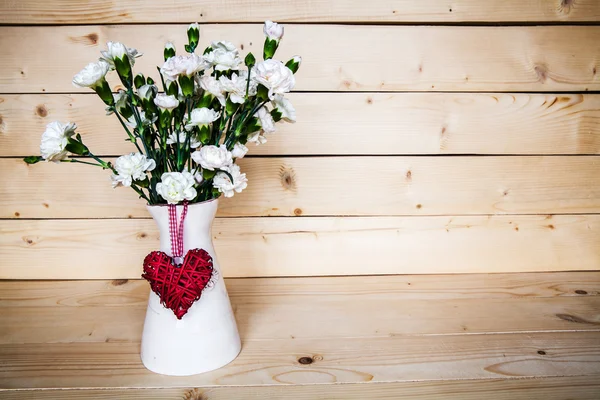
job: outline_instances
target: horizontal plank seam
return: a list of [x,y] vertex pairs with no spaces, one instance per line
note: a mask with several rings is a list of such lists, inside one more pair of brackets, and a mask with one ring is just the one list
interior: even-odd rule
[[[350,158],[381,157],[424,158],[458,158],[462,157],[477,158],[494,157],[498,158],[503,157],[516,157],[520,158],[533,157],[600,157],[600,153],[591,153],[567,154],[555,153],[551,154],[537,153],[526,153],[522,154],[512,153],[450,153],[446,154],[430,153],[419,153],[375,154],[354,154],[350,153],[346,154],[286,154],[282,153],[280,154],[247,155],[243,158],[250,159],[261,159],[284,158],[294,159],[299,158]],[[0,159],[10,160],[12,159],[17,160],[32,154],[24,154],[22,155],[16,155],[4,156],[0,155]],[[121,154],[106,154],[102,153],[95,156],[114,158],[121,156]],[[70,157],[77,159],[83,159],[87,157]]]
[[[344,275],[286,275],[278,276],[248,276],[234,277],[234,276],[223,278],[226,280],[235,280],[242,279],[246,280],[257,279],[282,279],[301,278],[305,279],[309,278],[337,278],[342,277],[346,278],[350,277],[354,278],[377,277],[389,277],[404,276],[408,277],[415,276],[454,276],[459,275],[463,276],[476,275],[507,275],[538,274],[561,273],[592,273],[596,272],[600,273],[600,270],[587,270],[558,270],[540,271],[508,272],[499,272],[495,271],[491,272],[463,273],[454,273],[450,272],[446,273],[422,274],[378,274]],[[0,283],[7,282],[51,282],[64,281],[69,282],[92,281],[96,282],[101,281],[122,280],[122,278],[109,279],[105,278],[99,278],[95,279],[91,278],[73,279],[68,279],[0,279]],[[138,281],[142,279],[136,279],[128,278],[125,280]]]
[[[227,387],[243,387],[247,388],[256,387],[315,386],[350,385],[370,385],[396,383],[440,382],[475,382],[494,381],[539,380],[568,377],[596,377],[600,375],[596,374],[586,374],[575,373],[571,374],[548,375],[546,374],[537,375],[515,376],[505,376],[501,378],[465,378],[425,379],[380,380],[373,382],[346,382],[324,383],[309,383],[297,384],[275,383],[247,385],[203,385],[195,386],[195,388],[209,389],[212,388],[216,389]],[[59,388],[53,387],[31,388],[5,389],[0,389],[0,393],[5,392],[26,391],[31,392],[38,391],[61,390],[117,390],[122,389],[134,390],[177,389],[186,389],[187,386],[162,387],[160,386],[132,387],[92,387],[71,387]],[[123,364],[114,369],[137,369],[138,365],[127,364]],[[36,371],[45,371],[47,370],[27,368],[27,372]],[[84,369],[87,370],[100,370],[103,368]],[[134,367],[132,368],[122,368],[124,367]],[[598,384],[597,381],[593,384]]]
[[[322,215],[283,216],[275,215],[259,216],[255,215],[247,216],[217,216],[216,219],[243,219],[266,218],[272,219],[279,218],[301,219],[322,218],[369,218],[373,219],[378,218],[422,218],[427,217],[431,218],[448,217],[511,217],[534,216],[542,217],[553,216],[595,216],[600,215],[600,212],[596,213],[588,213],[530,213],[516,214],[512,213],[502,214],[422,214],[418,215],[410,214],[392,214],[370,215],[350,214],[346,215],[342,214]],[[19,217],[9,218],[0,218],[0,221],[77,221],[100,220],[116,220],[120,221],[131,220],[152,220],[152,217],[134,217],[130,218],[116,217],[104,217],[72,218],[65,217],[57,218],[23,218]]]
[[[435,27],[439,26],[462,27],[524,27],[547,26],[600,26],[600,21],[591,19],[586,21],[529,21],[525,20],[519,21],[440,21],[434,20],[412,21],[380,21],[366,20],[362,21],[350,20],[324,21],[288,21],[282,22],[286,25],[355,26],[418,26]],[[170,21],[149,21],[145,22],[117,22],[95,23],[47,23],[43,22],[33,23],[1,23],[0,28],[5,27],[73,27],[106,26],[110,27],[117,26],[141,26],[174,25],[186,26],[186,23],[178,21],[174,22]],[[220,20],[212,22],[197,22],[199,26],[221,25],[225,24],[232,25],[253,25],[262,26],[265,21],[258,20],[240,21],[234,21]]]
[[[321,383],[300,383],[288,385],[293,387],[302,386],[341,386],[364,385],[374,385],[401,382],[434,382],[457,381],[490,382],[500,382],[508,380],[514,381],[519,380],[527,381],[551,379],[565,377],[599,377],[592,382],[596,385],[600,385],[600,374],[595,374],[550,375],[520,376],[509,375],[497,378],[481,377],[483,378],[458,378],[410,380],[392,381],[383,380],[379,381],[362,382],[343,382]],[[212,385],[190,386],[139,386],[117,387],[94,387],[96,386],[69,388],[58,388],[54,387],[48,388],[16,388],[12,389],[0,388],[0,392],[10,392],[21,391],[25,392],[42,391],[86,390],[105,390],[109,391],[122,390],[142,390],[165,389],[180,389],[184,390],[190,388],[219,388],[230,387],[241,388],[264,387],[276,387],[284,385],[278,383],[274,384],[237,385]]]
[[[438,94],[488,94],[492,93],[501,94],[524,94],[528,95],[535,94],[541,95],[556,94],[562,94],[566,95],[571,94],[600,94],[600,90],[596,90],[574,91],[570,90],[532,91],[492,91],[483,89],[478,91],[471,91],[459,90],[455,91],[445,90],[407,90],[369,91],[343,90],[336,91],[334,90],[296,90],[291,93],[314,94],[341,94],[345,93],[354,94]],[[35,91],[13,92],[3,92],[0,87],[0,95],[12,96],[25,95],[79,95],[83,94],[90,95],[96,94],[92,92],[63,92]]]
[[[290,92],[292,94],[311,95],[309,94],[359,94],[363,95],[370,94],[433,94],[466,94],[483,95],[506,94],[540,95],[557,94],[576,94],[596,96],[600,95],[600,90],[594,91],[554,91],[550,92],[532,91],[512,91],[508,92],[502,91],[489,91],[485,92],[479,91],[436,91],[426,90],[414,91],[398,90],[380,91],[372,90],[368,91],[346,90],[339,91],[327,90],[295,90]],[[8,96],[40,96],[51,95],[49,96],[75,95],[98,96],[95,92],[91,91],[73,92],[53,92],[46,91],[42,92],[35,92],[31,93],[23,92],[9,92],[1,94]],[[158,93],[164,93],[162,90]]]

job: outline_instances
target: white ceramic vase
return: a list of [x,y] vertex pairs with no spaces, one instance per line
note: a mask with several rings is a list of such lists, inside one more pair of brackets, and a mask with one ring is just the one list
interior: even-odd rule
[[[187,376],[215,370],[233,361],[241,351],[241,343],[234,316],[212,242],[211,229],[218,205],[218,199],[189,205],[184,223],[184,254],[191,249],[197,248],[204,249],[211,255],[216,276],[211,287],[205,288],[200,299],[193,304],[181,320],[177,319],[173,312],[162,305],[159,298],[154,292],[150,291],[148,306],[143,331],[141,346],[141,358],[144,365],[149,370],[160,374],[176,376]],[[160,234],[160,250],[172,257],[169,227],[169,208],[165,205],[147,207],[158,226]],[[177,205],[177,220],[179,223],[183,206]]]

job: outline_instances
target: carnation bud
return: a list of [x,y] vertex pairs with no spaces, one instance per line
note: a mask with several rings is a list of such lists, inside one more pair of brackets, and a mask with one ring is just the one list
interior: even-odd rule
[[189,53],[193,53],[198,44],[199,40],[199,25],[196,23],[192,23],[194,24],[189,25],[187,32],[189,49],[188,47],[187,50]]
[[282,118],[282,114],[279,110],[275,108],[276,109],[271,110],[271,112],[270,113],[274,121],[275,122],[279,122]]
[[149,84],[148,84],[141,86],[138,90],[138,96],[143,100],[149,100],[156,96],[156,94],[158,90],[156,86]]
[[172,42],[168,42],[165,44],[164,51],[164,59],[165,61],[172,57],[173,57],[176,55],[176,51],[174,46]]
[[293,58],[288,61],[285,65],[288,68],[295,74],[298,70],[301,64],[302,60],[303,59],[299,56],[294,56]]
[[39,162],[44,160],[43,157],[39,156],[28,156],[23,159],[24,162],[28,164],[35,164]]
[[154,85],[146,84],[139,88],[137,93],[141,101],[143,109],[147,112],[152,113],[156,111],[156,107],[153,100],[158,92],[158,88]]
[[137,74],[135,78],[134,79],[134,84],[137,89],[146,84],[146,78],[142,75],[144,74]]
[[250,53],[252,52],[248,53],[244,60],[245,64],[248,68],[252,68],[255,64],[256,60],[252,53]]
[[66,150],[74,154],[79,155],[88,155],[89,153],[89,149],[80,141],[70,138],[69,138],[66,146],[65,147]]
[[266,37],[272,40],[279,42],[279,40],[283,37],[284,33],[284,27],[278,23],[267,20],[264,25],[263,30],[264,33]]

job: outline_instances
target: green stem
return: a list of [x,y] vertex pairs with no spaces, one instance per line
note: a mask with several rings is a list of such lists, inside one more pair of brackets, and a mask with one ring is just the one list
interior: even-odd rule
[[141,153],[143,153],[137,142],[137,138],[131,132],[122,119],[117,110],[114,110],[114,113],[117,117],[122,126],[125,130],[129,137],[131,142],[136,146],[137,150]]
[[60,161],[62,162],[75,163],[79,163],[94,166],[98,166],[104,168],[103,165],[99,164],[92,163],[71,158],[72,159],[65,159]]
[[141,188],[139,188],[134,184],[132,182],[131,188],[139,194],[140,198],[142,198],[148,202],[149,204],[151,203],[150,201]]
[[248,68],[248,76],[247,80],[246,91],[245,98],[248,99],[249,89],[250,81],[251,77],[251,73],[252,67]]

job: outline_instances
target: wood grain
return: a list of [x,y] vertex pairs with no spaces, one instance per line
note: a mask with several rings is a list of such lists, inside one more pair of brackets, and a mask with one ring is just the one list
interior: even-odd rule
[[[401,274],[420,274],[589,270],[600,270],[600,215],[559,216],[473,216],[342,218],[251,218],[217,219],[213,228],[213,237],[224,275],[230,277]],[[1,221],[0,226],[0,247],[3,251],[0,266],[0,279],[138,279],[141,273],[141,262],[147,253],[158,248],[158,233],[153,220],[45,220]],[[15,268],[15,264],[28,267]]]
[[0,390],[0,397],[5,400],[14,400],[31,399],[32,395],[37,400],[115,399],[128,400],[222,400],[267,398],[271,400],[287,400],[291,398],[298,400],[396,400],[401,395],[403,400],[479,400],[483,398],[498,400],[529,400],[533,399],[562,400],[569,398],[580,400],[597,400],[600,389],[600,376],[596,375],[582,376],[507,379],[437,380],[414,382],[389,382],[362,384],[334,384],[251,386],[224,386],[200,388],[193,387],[181,388],[163,387],[159,388],[101,389],[80,389]]
[[[564,94],[551,94],[397,93],[293,93],[290,98],[297,110],[298,122],[294,124],[279,124],[277,134],[269,136],[266,146],[251,146],[251,154],[290,155],[370,154],[376,155],[429,154],[600,154],[600,95]],[[35,95],[0,95],[0,156],[25,156],[39,153],[40,136],[48,122],[55,120],[76,122],[86,144],[97,155],[116,155],[134,151],[132,144],[124,141],[124,133],[116,117],[106,117],[100,99],[93,94]]]
[[[600,89],[600,76],[597,61],[600,57],[600,26],[465,27],[443,26],[364,26],[342,25],[289,25],[277,57],[286,61],[295,54],[302,54],[304,61],[297,80],[297,91],[465,91],[592,91]],[[181,47],[185,41],[186,25],[99,26],[91,25],[54,27],[0,27],[2,56],[0,60],[0,93],[25,93],[86,91],[72,87],[71,77],[88,63],[98,58],[99,52],[108,40],[119,40],[146,53],[136,64],[135,71],[156,76],[156,66],[163,63],[161,43],[172,40]],[[203,25],[201,35],[201,49],[212,40],[226,39],[259,55],[264,41],[261,25],[236,24],[232,25]],[[347,51],[349,45],[361,51]],[[314,45],[326,39],[327,45]]]
[[132,0],[121,0],[117,2],[89,1],[84,4],[63,0],[53,0],[42,3],[31,0],[11,1],[5,0],[0,3],[0,24],[78,24],[82,21],[93,23],[154,23],[179,22],[186,23],[197,21],[202,23],[217,22],[262,22],[268,18],[283,22],[535,22],[569,22],[582,21],[591,22],[600,20],[600,5],[593,0],[579,0],[575,3],[552,0],[530,1],[508,0],[489,0],[484,2],[476,0],[456,0],[451,3],[440,0],[423,0],[416,2],[405,0],[375,0],[367,3],[357,0],[342,1],[326,0],[303,2],[288,0],[262,2],[260,6],[239,0],[231,0],[226,3],[216,0],[208,0],[201,3],[191,0],[178,0],[166,8],[152,2],[139,2]]
[[[475,335],[394,336],[385,338],[303,339],[263,340],[245,340],[240,356],[230,364],[216,371],[190,377],[166,377],[149,372],[141,365],[138,343],[93,343],[0,345],[0,388],[156,387],[226,385],[298,385],[307,384],[400,382],[413,381],[597,375],[600,365],[599,332],[539,332],[516,334]],[[315,361],[309,365],[302,365],[297,360],[302,357],[311,357]]]
[[[600,296],[592,294],[600,291],[600,273],[587,273],[590,283],[579,287],[590,287],[590,294],[583,295],[572,292],[569,296],[539,297],[535,295],[509,294],[488,296],[485,290],[475,295],[462,296],[462,286],[442,296],[422,295],[417,277],[388,277],[253,279],[228,280],[227,284],[241,336],[247,341],[303,339],[385,338],[407,335],[441,335],[554,331],[600,331]],[[150,288],[145,280],[99,282],[80,281],[60,282],[3,282],[0,286],[0,344],[98,342],[104,343],[139,342]],[[485,286],[488,279],[470,275],[470,285]],[[534,292],[547,286],[546,282],[532,282]],[[461,283],[461,278],[449,278],[446,283],[457,285]],[[556,280],[543,273],[539,279]],[[508,284],[503,274],[496,279]],[[431,283],[435,277],[420,280]],[[55,321],[70,321],[67,325]]]
[[[220,202],[218,215],[227,217],[242,216],[425,215],[596,213],[600,211],[600,156],[476,157],[357,157],[247,158],[240,161],[241,170],[248,175],[249,187],[242,193]],[[20,159],[0,159],[0,218],[114,218],[149,217],[144,203],[130,188],[111,188],[109,171],[87,165],[44,163],[28,166]]]
[[[557,272],[474,274],[404,275],[370,276],[366,279],[359,276],[264,278],[226,278],[230,297],[243,297],[297,295],[308,295],[312,293],[335,295],[367,295],[375,297],[393,296],[399,299],[411,300],[476,299],[538,298],[600,296],[600,271],[579,271],[575,272]],[[54,307],[58,306],[81,307],[109,306],[118,307],[143,306],[147,304],[147,281],[140,279],[117,279],[113,280],[56,281],[46,280],[13,281],[0,279],[0,308],[17,307]]]

